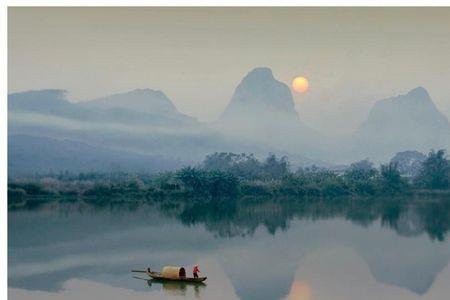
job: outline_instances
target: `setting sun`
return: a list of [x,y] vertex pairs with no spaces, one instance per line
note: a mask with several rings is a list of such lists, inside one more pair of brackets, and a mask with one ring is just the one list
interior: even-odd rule
[[299,93],[303,93],[309,90],[309,83],[307,79],[307,78],[300,76],[295,78],[294,79],[292,82],[292,86],[293,90]]

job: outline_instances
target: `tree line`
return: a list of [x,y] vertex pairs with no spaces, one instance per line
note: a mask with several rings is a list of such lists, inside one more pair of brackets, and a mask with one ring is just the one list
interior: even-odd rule
[[292,170],[287,157],[278,157],[274,154],[270,154],[263,160],[259,160],[253,155],[222,152],[208,155],[200,165],[193,167],[189,166],[174,172],[166,172],[157,174],[101,173],[87,173],[73,174],[66,172],[54,176],[38,177],[29,179],[11,180],[8,184],[8,199],[19,200],[31,196],[55,196],[103,198],[139,198],[158,201],[165,198],[178,199],[198,199],[215,202],[225,199],[235,199],[239,197],[254,196],[272,197],[277,196],[318,197],[389,195],[410,193],[423,190],[450,190],[450,162],[444,150],[430,151],[417,176],[411,179],[403,178],[395,163],[382,164],[377,168],[367,159],[353,163],[342,172],[314,166]]

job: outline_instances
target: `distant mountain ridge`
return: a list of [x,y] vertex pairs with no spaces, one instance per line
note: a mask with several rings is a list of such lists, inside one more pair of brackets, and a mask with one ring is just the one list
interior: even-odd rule
[[[68,148],[67,144],[87,146],[81,149],[87,153],[85,157],[99,157],[99,162],[91,165],[92,170],[107,170],[108,163],[104,162],[103,157],[116,158],[121,168],[125,168],[123,157],[130,157],[130,164],[137,160],[136,155],[162,158],[177,163],[198,162],[210,153],[224,151],[253,153],[264,158],[270,151],[279,155],[287,154],[283,148],[265,145],[239,137],[225,137],[221,133],[190,117],[179,113],[171,102],[162,92],[145,89],[114,95],[83,103],[74,103],[67,100],[65,90],[43,90],[9,94],[8,131],[9,136],[20,136],[20,147],[11,148],[11,151],[21,151],[21,160],[12,156],[11,173],[32,173],[33,169],[40,172],[48,171],[47,164],[55,170],[61,169],[64,161],[69,170],[79,171],[87,168],[81,160],[82,156],[75,155],[74,163],[61,154],[57,147]],[[311,160],[300,154],[292,153],[291,157],[294,164],[320,164],[315,160]],[[41,147],[37,147],[36,139],[49,142],[45,152],[50,155],[33,155],[33,146],[40,152]],[[136,153],[107,156],[107,149],[113,153],[122,152]],[[60,164],[50,162],[51,154]],[[30,141],[27,149],[25,140]],[[148,165],[148,170],[152,170],[153,166]],[[27,155],[35,158],[27,160]],[[154,166],[161,166],[155,161]],[[128,107],[128,102],[133,104]],[[151,109],[155,105],[157,109]],[[85,148],[91,147],[95,150]]]
[[[422,87],[417,87],[406,94],[378,101],[371,110],[368,119],[361,125],[360,130],[371,130],[373,126],[381,126],[388,127],[394,125],[402,125],[399,121],[408,121],[407,125],[417,124],[418,120],[423,125],[425,125],[431,129],[442,130],[448,131],[449,127],[449,123],[446,117],[437,109],[426,90]],[[400,120],[397,118],[404,117],[404,119]]]
[[58,116],[67,118],[90,119],[98,117],[93,111],[70,102],[66,98],[66,90],[50,89],[46,89],[44,90],[34,90],[23,92],[13,93],[8,95],[8,111],[17,112],[24,112]]
[[236,88],[232,97],[228,105],[215,124],[221,131],[229,135],[235,135],[283,149],[289,152],[296,153],[300,152],[302,155],[311,156],[316,159],[321,151],[320,146],[323,140],[318,132],[305,125],[299,118],[290,89],[286,84],[275,79],[272,72],[269,68],[255,68],[245,76]]
[[120,108],[143,113],[167,115],[174,115],[181,114],[176,108],[174,104],[171,101],[162,91],[149,89],[136,89],[131,91],[112,95],[90,100],[82,103],[81,104],[88,107],[106,110]]
[[23,135],[8,135],[8,175],[13,176],[56,173],[65,171],[78,172],[88,172],[92,171],[109,172],[117,171],[140,172],[156,172],[166,170],[173,170],[183,166],[182,162],[157,155],[143,155],[128,151],[119,151],[104,147],[94,146],[80,142],[68,140],[63,140],[37,136]]
[[450,146],[450,124],[446,117],[437,109],[427,91],[421,86],[410,91],[406,94],[378,101],[371,110],[367,119],[355,133],[353,142],[360,152],[365,153],[369,156],[374,156],[385,158],[390,157],[397,152],[408,150],[415,150],[423,152],[427,152],[432,148],[446,148]]
[[290,117],[298,119],[293,100],[289,87],[285,84],[275,79],[270,68],[255,68],[246,75],[236,89],[229,103],[220,118],[222,120],[238,118],[247,118],[252,115],[265,113],[269,112],[270,114],[277,113]]
[[297,113],[292,95],[289,87],[276,79],[269,68],[255,68],[244,77],[236,88],[228,105],[217,121],[211,124],[204,124],[189,116],[180,113],[170,99],[161,91],[149,89],[140,89],[76,103],[68,101],[64,90],[52,89],[8,94],[8,134],[43,137],[60,140],[66,139],[75,142],[117,151],[129,151],[146,155],[176,158],[182,161],[199,161],[207,154],[224,151],[253,153],[263,156],[270,152],[291,157],[294,165],[308,165],[315,163],[320,165],[343,164],[366,158],[379,162],[387,162],[395,153],[410,150],[426,153],[431,149],[450,148],[450,126],[446,117],[437,109],[427,91],[421,87],[415,88],[406,94],[378,101],[373,107],[367,119],[351,137],[327,137],[305,125]]
[[148,89],[144,90],[135,90],[128,93],[117,94],[91,101],[74,103],[66,100],[66,91],[53,89],[15,93],[8,95],[8,108],[9,112],[42,114],[82,121],[88,121],[98,123],[113,123],[134,124],[138,123],[167,126],[197,126],[201,124],[194,118],[180,113],[169,99],[161,92]]

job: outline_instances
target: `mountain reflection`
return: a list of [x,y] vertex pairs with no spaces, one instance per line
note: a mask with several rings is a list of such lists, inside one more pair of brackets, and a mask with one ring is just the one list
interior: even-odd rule
[[[441,290],[442,285],[433,288],[447,270],[450,257],[450,243],[447,238],[450,216],[449,200],[444,197],[429,198],[341,199],[242,199],[217,206],[202,204],[194,199],[189,203],[168,199],[155,203],[128,201],[123,202],[86,200],[60,202],[54,199],[24,203],[22,209],[9,210],[8,227],[8,276],[12,299],[63,299],[62,295],[80,295],[80,286],[95,286],[85,296],[90,299],[96,293],[105,292],[100,296],[117,295],[117,288],[126,293],[120,298],[147,299],[175,298],[202,299],[331,299],[334,292],[330,288],[334,283],[342,287],[341,296],[347,299],[362,299],[357,295],[349,293],[353,290],[366,291],[376,298],[380,287],[390,296],[401,292],[404,297],[398,299],[414,299]],[[207,287],[163,284],[139,280],[133,279],[129,269],[149,267],[159,269],[166,264],[186,265],[197,263],[208,277]]]
[[435,300],[447,298],[443,295],[448,295],[450,288],[447,283],[450,275],[450,265],[446,265],[437,275],[435,281],[431,284],[427,290],[420,294],[416,294],[411,291],[395,285],[390,285],[379,280],[371,273],[370,268],[357,252],[351,248],[340,245],[333,245],[326,249],[320,249],[303,257],[298,263],[298,268],[290,289],[284,300],[308,300],[313,299],[317,300],[334,299],[360,299],[373,300],[377,299],[392,300]]

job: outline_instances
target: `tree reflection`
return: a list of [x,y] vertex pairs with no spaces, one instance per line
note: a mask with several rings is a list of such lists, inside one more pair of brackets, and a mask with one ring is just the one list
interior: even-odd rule
[[190,201],[175,199],[164,199],[159,202],[151,202],[129,199],[125,201],[110,199],[106,200],[84,199],[69,199],[64,202],[60,200],[38,199],[31,199],[21,204],[20,208],[9,208],[16,209],[36,210],[50,205],[64,207],[65,212],[70,209],[99,211],[103,210],[120,211],[135,211],[141,209],[145,206],[156,208],[166,216],[171,218],[175,218],[185,225],[190,226],[199,224],[204,225],[206,229],[220,237],[228,237],[252,235],[258,228],[263,227],[272,235],[279,231],[284,231],[288,229],[292,220],[320,220],[338,218],[348,220],[360,226],[366,227],[371,225],[375,222],[380,222],[381,226],[395,230],[399,235],[408,236],[414,236],[426,233],[433,240],[444,241],[450,228],[450,200],[447,195],[421,196],[403,197],[369,198],[353,198],[349,197],[335,198],[306,198],[284,197],[274,198],[250,197],[209,201],[194,198]]
[[357,225],[366,227],[379,221],[381,225],[396,231],[400,235],[410,236],[425,233],[433,240],[443,241],[450,227],[450,199],[435,196],[423,198],[367,198],[363,199],[347,198],[325,199],[294,199],[290,198],[276,199],[242,199],[230,205],[213,206],[197,202],[193,204],[184,204],[176,206],[159,206],[164,213],[178,219],[185,225],[203,224],[207,229],[221,237],[230,237],[242,235],[252,235],[256,229],[262,226],[271,234],[275,234],[279,230],[283,231],[288,229],[291,221],[295,219],[304,220],[319,220],[335,218],[342,218],[350,221]]

